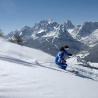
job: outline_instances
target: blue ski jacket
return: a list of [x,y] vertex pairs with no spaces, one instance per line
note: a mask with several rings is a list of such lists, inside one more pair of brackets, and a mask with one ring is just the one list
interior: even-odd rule
[[66,51],[59,51],[56,56],[55,61],[56,64],[63,64],[63,61],[66,61],[64,60],[66,56],[71,56],[73,55],[69,53],[65,50]]

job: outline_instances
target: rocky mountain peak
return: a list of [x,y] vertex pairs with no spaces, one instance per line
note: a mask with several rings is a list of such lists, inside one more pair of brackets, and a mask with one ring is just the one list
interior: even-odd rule
[[84,37],[89,35],[94,31],[97,29],[98,29],[98,22],[85,22],[82,26],[78,34],[79,34],[79,35]]
[[75,27],[70,20],[67,20],[64,24],[67,30],[68,29],[73,29]]

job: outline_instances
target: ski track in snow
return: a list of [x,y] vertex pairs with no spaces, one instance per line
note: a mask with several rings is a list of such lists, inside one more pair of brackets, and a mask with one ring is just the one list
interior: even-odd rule
[[[38,66],[37,67],[27,67],[29,64],[29,63],[22,60],[18,60],[18,59],[1,56],[0,59],[0,98],[32,98],[32,95],[35,98],[66,98],[64,97],[70,98],[74,98],[72,97],[79,98],[88,98],[86,97],[88,96],[89,98],[96,98],[97,95],[94,96],[94,94],[88,95],[87,96],[85,97],[83,93],[86,92],[87,88],[84,92],[82,89],[82,87],[79,94],[76,88],[78,88],[77,85],[77,83],[74,84],[73,81],[76,76],[73,75],[68,73],[64,74],[62,73],[64,72],[56,71],[54,73],[54,70],[49,70],[49,68],[43,68],[44,66],[43,64],[43,67],[39,67],[40,66],[38,62],[37,61],[33,61],[33,64],[30,63],[30,66],[32,66],[34,63],[34,66]],[[88,83],[86,83],[90,86],[89,89],[94,89],[94,87],[89,84],[89,83],[93,82],[85,79],[84,81],[88,81]],[[74,87],[76,91],[73,92],[75,93],[72,93],[73,91],[72,87]],[[71,84],[69,85],[71,86],[67,86],[67,83]],[[78,77],[80,81],[82,79]],[[26,64],[27,64],[27,66],[23,66]],[[44,74],[47,73],[47,75]],[[49,75],[48,77],[46,76]],[[54,77],[55,79],[52,78]],[[66,83],[65,81],[66,79]],[[66,92],[65,90],[66,88]]]
[[[49,65],[53,64],[51,62],[48,62],[48,64],[46,64],[47,62],[45,63],[45,62],[39,62],[40,61],[34,60],[33,62],[29,62],[19,59],[13,57],[9,57],[9,56],[3,56],[4,55],[0,56],[0,58],[1,60],[8,61],[8,62],[12,62],[17,64],[21,64],[21,65],[27,66],[27,67],[38,67],[39,66],[40,67],[46,68],[51,70],[54,70],[55,71],[63,72],[65,73],[68,72],[72,74],[83,78],[87,78],[87,79],[96,80],[97,81],[96,79],[93,79],[93,77],[90,76],[91,75],[91,73],[90,74],[88,73],[84,70],[83,69],[82,70],[78,68],[72,68],[73,70],[67,70],[65,71],[59,68],[50,66]],[[96,78],[95,76],[94,78]],[[76,70],[76,69],[78,69]],[[98,75],[97,76],[98,77]],[[47,66],[48,65],[48,66]]]
[[0,56],[1,61],[2,60],[11,62],[19,64],[26,66],[34,67],[33,66],[34,64],[23,60],[12,57],[4,56]]

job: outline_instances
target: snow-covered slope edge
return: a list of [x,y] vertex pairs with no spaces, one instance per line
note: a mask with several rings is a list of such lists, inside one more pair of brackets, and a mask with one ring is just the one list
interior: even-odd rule
[[48,59],[49,57],[50,59],[51,60],[53,60],[53,57],[39,50],[33,49],[23,46],[15,44],[9,42],[4,39],[0,38],[0,48],[1,46],[0,51],[0,55],[4,55],[17,58],[18,59],[23,59],[27,60],[25,59],[33,61],[31,60],[36,59],[39,61],[45,61],[50,60]]

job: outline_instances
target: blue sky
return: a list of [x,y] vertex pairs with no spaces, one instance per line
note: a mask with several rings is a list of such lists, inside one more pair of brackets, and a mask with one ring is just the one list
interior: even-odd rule
[[84,22],[85,21],[98,21],[98,0],[0,0],[0,28],[1,28],[3,32],[8,33],[13,30],[22,28],[22,27],[26,25],[30,26],[34,26],[33,25],[41,20],[52,19],[57,22],[62,23],[68,19],[72,21],[75,24],[80,24]]

